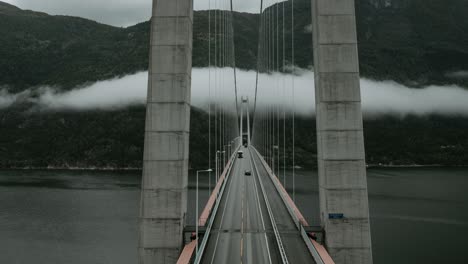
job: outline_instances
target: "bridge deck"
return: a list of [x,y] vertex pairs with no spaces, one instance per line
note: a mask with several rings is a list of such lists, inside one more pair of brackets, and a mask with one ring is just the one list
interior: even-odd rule
[[[256,156],[251,159],[251,152],[244,148],[245,158],[236,160],[232,170],[214,222],[209,241],[202,259],[202,263],[280,263],[281,259],[272,225],[259,180],[262,180],[274,218],[286,251],[286,256],[290,263],[315,263],[295,226],[285,206],[268,175]],[[244,176],[246,170],[252,171],[252,176]],[[252,161],[254,161],[260,175],[258,175]]]

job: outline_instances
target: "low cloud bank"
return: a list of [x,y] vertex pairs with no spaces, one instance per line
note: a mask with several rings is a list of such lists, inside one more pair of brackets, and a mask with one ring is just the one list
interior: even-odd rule
[[16,100],[16,96],[8,93],[5,88],[4,89],[0,89],[0,109],[8,107],[13,104]]
[[136,74],[126,76],[122,78],[102,81],[80,89],[76,89],[68,92],[60,93],[53,89],[48,87],[42,88],[42,92],[36,101],[40,106],[57,109],[62,108],[66,108],[79,110],[98,109],[113,109],[126,107],[130,105],[141,104],[145,103],[147,81],[148,75],[145,71]]
[[450,72],[446,74],[446,77],[454,79],[468,79],[468,71],[456,71],[454,72]]
[[[116,79],[98,82],[89,86],[66,92],[60,92],[50,87],[41,87],[33,93],[10,94],[0,88],[0,109],[8,107],[16,102],[25,100],[45,109],[65,109],[80,110],[103,109],[103,110],[124,108],[133,105],[142,105],[146,101],[148,77],[146,72],[142,72]],[[380,82],[362,79],[361,88],[364,114],[368,116],[387,114],[406,115],[410,114],[423,115],[430,114],[453,115],[463,115],[468,116],[468,90],[453,85],[445,86],[430,86],[423,89],[412,89],[391,81]],[[294,109],[297,113],[307,115],[313,114],[315,105],[314,86],[314,77],[312,72],[308,70],[299,70],[296,75],[278,73],[269,75],[261,74],[259,78],[258,103],[260,109],[269,104],[278,104],[285,105],[289,112]],[[219,102],[229,109],[234,109],[233,69],[220,69],[194,68],[192,76],[192,105],[207,109],[209,100]],[[245,71],[237,70],[238,96],[249,96],[252,105],[254,96],[256,73],[252,71]],[[295,99],[292,101],[292,88],[294,84]],[[223,87],[215,90],[214,87]]]

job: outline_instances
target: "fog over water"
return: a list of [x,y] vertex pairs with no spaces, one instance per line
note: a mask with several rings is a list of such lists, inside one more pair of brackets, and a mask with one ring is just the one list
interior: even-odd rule
[[[88,86],[78,88],[65,92],[59,92],[51,87],[42,87],[32,92],[28,90],[19,94],[10,94],[0,87],[0,108],[6,108],[19,101],[26,101],[46,109],[70,109],[74,110],[109,109],[116,109],[145,103],[147,94],[148,72],[140,72],[120,78],[98,82]],[[363,105],[363,110],[366,116],[386,114],[406,115],[410,114],[423,115],[427,114],[460,115],[468,116],[468,90],[454,85],[440,86],[431,86],[420,89],[412,89],[392,81],[386,81],[380,82],[367,79],[361,79],[361,89]],[[283,104],[290,110],[294,108],[298,114],[313,114],[315,105],[314,86],[314,78],[312,70],[296,70],[296,75],[275,73],[270,75],[262,74],[259,77],[258,104],[260,109],[266,104]],[[233,109],[234,101],[233,69],[222,69],[194,68],[192,75],[192,105],[206,109],[210,97],[212,101],[221,102],[228,108]],[[237,82],[239,98],[243,95],[249,96],[252,103],[254,96],[256,75],[255,71],[247,71],[237,70]],[[293,84],[295,94],[293,102],[292,97]]]

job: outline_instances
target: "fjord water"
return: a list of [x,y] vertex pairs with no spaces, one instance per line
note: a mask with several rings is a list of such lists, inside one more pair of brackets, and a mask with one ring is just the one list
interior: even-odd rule
[[[0,249],[0,263],[97,264],[128,264],[137,263],[138,220],[140,175],[139,171],[117,172],[67,171],[26,171],[10,170],[0,172]],[[468,263],[467,245],[468,233],[468,168],[381,168],[369,170],[368,177],[374,259],[376,264],[399,263]],[[312,171],[296,170],[295,185],[295,197],[298,205],[311,224],[319,224],[317,174]],[[188,223],[194,224],[194,177],[190,177]],[[208,194],[208,176],[200,176],[200,200],[203,204]],[[281,170],[280,177],[292,195],[292,172],[287,170],[285,179]]]

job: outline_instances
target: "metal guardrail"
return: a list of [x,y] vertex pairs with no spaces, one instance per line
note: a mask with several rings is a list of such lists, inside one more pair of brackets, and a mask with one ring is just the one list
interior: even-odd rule
[[274,232],[276,240],[280,254],[282,261],[283,264],[289,264],[286,254],[279,231],[277,227],[276,222],[269,203],[263,184],[259,176],[260,175],[256,164],[254,159],[253,158],[251,154],[250,157],[252,160],[253,166],[255,167],[257,178],[260,184],[262,192],[270,219]]
[[303,226],[301,225],[300,231],[303,239],[317,264],[324,264],[324,262],[322,258],[313,244],[311,240],[307,234]]
[[[263,161],[261,156],[255,147],[251,146],[251,147],[259,158],[264,164],[264,167],[268,173],[276,189],[284,203],[288,211],[300,233],[314,260],[319,264],[334,263],[328,254],[322,246],[318,244],[314,245],[314,244],[308,235],[303,224],[308,225],[304,218],[301,222],[295,211],[298,208],[292,208],[289,203],[290,198],[285,189],[281,186],[279,186],[279,183],[269,167],[267,166],[265,161]],[[317,246],[319,246],[321,250],[322,254],[317,250]],[[288,195],[288,197],[284,196]],[[326,260],[322,259],[325,258]]]
[[217,197],[216,202],[214,209],[211,213],[210,219],[204,236],[202,242],[199,247],[199,251],[194,253],[196,254],[196,255],[194,263],[199,264],[203,256],[204,251],[208,242],[208,241],[214,220],[215,220],[219,205],[224,192],[225,188],[230,177],[230,173],[234,163],[236,157],[237,151],[240,147],[240,146],[233,152],[235,153],[231,156],[231,160],[230,165],[227,171],[226,170],[225,178],[223,184],[223,185],[219,194]]
[[[289,202],[287,200],[284,196],[282,191],[281,191],[277,181],[275,180],[274,175],[272,175],[273,172],[268,168],[264,166],[267,171],[268,172],[271,179],[284,204],[285,204],[288,211],[297,229],[300,230],[301,224],[299,219],[296,214],[295,215],[294,209],[289,206]],[[261,159],[260,156],[259,152],[257,151],[255,147],[252,146],[253,149],[258,157]]]

